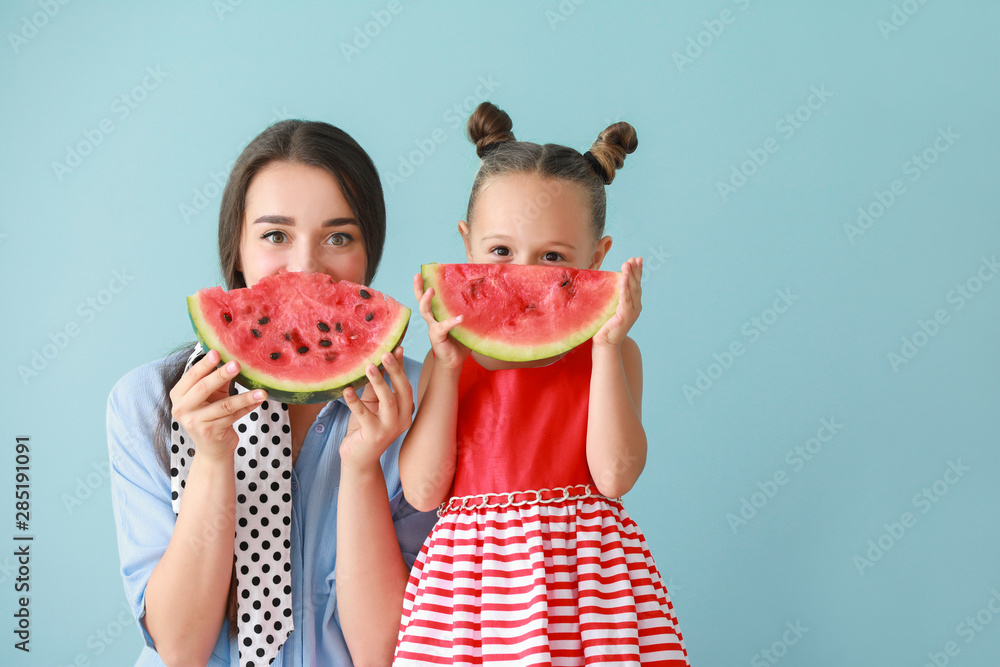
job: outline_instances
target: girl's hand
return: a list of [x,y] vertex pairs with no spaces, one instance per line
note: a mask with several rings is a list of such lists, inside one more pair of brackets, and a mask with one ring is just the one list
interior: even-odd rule
[[449,370],[459,370],[470,352],[469,348],[459,342],[449,335],[450,330],[462,321],[462,315],[440,322],[436,321],[431,310],[431,301],[434,291],[432,287],[424,291],[422,278],[421,274],[416,274],[414,281],[414,292],[419,304],[420,312],[428,326],[428,334],[434,354],[435,364]]
[[228,389],[230,381],[240,372],[239,362],[233,361],[218,369],[213,370],[220,360],[219,351],[211,350],[185,373],[169,393],[172,405],[171,413],[174,420],[181,424],[193,440],[200,458],[231,459],[239,441],[233,426],[234,422],[251,412],[266,399],[266,392],[262,390],[249,391],[230,396]]
[[622,274],[619,293],[619,300],[616,312],[602,327],[593,338],[594,350],[607,349],[619,350],[629,331],[641,312],[641,286],[642,258],[631,258],[622,265],[621,270]]
[[383,355],[382,362],[392,382],[391,389],[374,363],[367,368],[369,384],[361,398],[352,387],[344,391],[345,402],[352,413],[340,449],[341,460],[346,465],[365,467],[379,464],[379,459],[391,442],[408,429],[411,423],[414,406],[411,386],[404,372],[402,347],[397,347],[394,351]]

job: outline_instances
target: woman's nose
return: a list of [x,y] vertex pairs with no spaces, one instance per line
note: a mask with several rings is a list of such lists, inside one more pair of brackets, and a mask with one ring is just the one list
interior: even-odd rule
[[320,266],[319,257],[319,249],[315,247],[305,244],[301,244],[295,251],[289,263],[288,270],[302,272],[317,272]]

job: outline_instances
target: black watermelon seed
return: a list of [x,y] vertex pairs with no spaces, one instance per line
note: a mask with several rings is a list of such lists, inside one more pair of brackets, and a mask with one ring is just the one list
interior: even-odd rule
[[284,335],[284,336],[287,342],[291,340],[291,336],[290,332],[286,332]]
[[366,314],[365,319],[367,321],[371,321],[374,317],[374,313],[370,312]]
[[566,287],[571,282],[568,280],[564,280],[560,285],[560,287]]
[[370,294],[369,292],[363,289],[362,288],[359,292],[360,296],[365,299],[369,299],[371,295]]
[[330,330],[329,326],[326,323],[322,322],[318,322],[317,326],[320,331],[325,332],[329,332]]
[[324,347],[328,347],[332,345],[331,341],[326,339],[321,339],[319,342],[320,346]]
[[336,353],[331,352],[327,352],[324,357],[325,361],[330,362],[334,361],[336,358]]
[[301,346],[303,347],[299,347],[297,351],[299,354],[303,354],[307,352],[309,347],[305,346]]
[[264,316],[266,317],[263,317],[258,320],[258,324],[262,325],[266,325],[270,321],[269,317]]
[[251,329],[251,331],[252,335],[256,338],[260,338],[261,334],[259,330],[255,329]]
[[340,322],[336,322],[335,325],[336,331],[339,333],[343,331],[343,328]]
[[273,352],[269,355],[272,360],[276,360],[280,358],[280,352]]
[[232,317],[230,313],[224,313],[223,316],[225,320],[228,324],[232,322]]

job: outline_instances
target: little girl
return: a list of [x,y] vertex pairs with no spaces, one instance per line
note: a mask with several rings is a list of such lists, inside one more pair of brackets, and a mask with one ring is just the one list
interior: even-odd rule
[[[424,290],[418,275],[414,287],[432,344],[419,383],[420,409],[399,456],[404,497],[424,512],[440,505],[440,518],[418,556],[406,589],[395,665],[457,664],[574,665],[609,662],[619,665],[689,665],[673,607],[642,534],[618,499],[634,485],[645,463],[647,442],[640,418],[642,365],[637,344],[626,335],[640,313],[641,258],[623,263],[618,310],[591,340],[556,358],[526,363],[503,362],[474,353],[447,335],[461,316],[437,323],[429,310],[433,289]],[[515,141],[509,116],[491,103],[481,103],[468,122],[468,132],[483,162],[473,184],[466,217],[459,224],[469,263],[534,264],[599,269],[612,243],[603,233],[606,201],[604,188],[637,145],[635,130],[626,122],[609,125],[585,155],[565,146]]]

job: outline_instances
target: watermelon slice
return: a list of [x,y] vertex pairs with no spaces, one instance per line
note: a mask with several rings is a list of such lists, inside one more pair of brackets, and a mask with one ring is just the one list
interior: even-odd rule
[[190,317],[198,337],[205,348],[219,350],[222,364],[234,359],[242,365],[237,381],[246,387],[267,389],[271,398],[289,403],[319,403],[339,398],[347,386],[358,387],[367,382],[365,371],[369,363],[380,365],[383,354],[397,347],[407,328],[410,310],[396,301],[368,287],[347,281],[336,281],[329,275],[318,273],[287,272],[262,278],[252,287],[225,291],[220,287],[206,288],[187,298]]
[[469,348],[489,357],[507,361],[532,361],[559,355],[590,339],[617,310],[621,272],[599,271],[562,267],[504,264],[426,264],[421,269],[425,289],[434,287],[431,306],[435,319],[441,321],[461,314],[464,321],[451,330],[451,335]]

